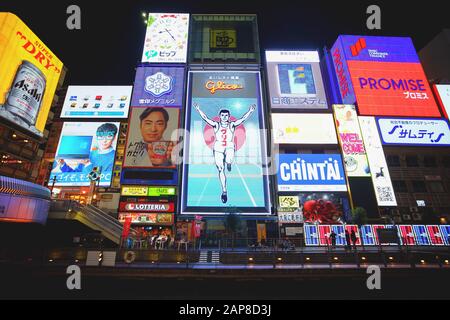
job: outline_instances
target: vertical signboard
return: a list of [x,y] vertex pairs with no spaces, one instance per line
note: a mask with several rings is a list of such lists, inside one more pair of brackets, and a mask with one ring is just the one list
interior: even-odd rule
[[122,238],[127,238],[129,234],[130,228],[132,221],[132,220],[131,216],[127,216],[129,217],[126,217],[124,222],[122,234]]
[[413,225],[413,230],[414,232],[417,245],[428,246],[432,245],[431,244],[431,241],[427,231],[427,229],[425,225]]
[[373,246],[377,244],[376,241],[373,228],[372,229],[372,225],[362,225],[360,228],[361,233],[361,237],[363,245],[369,246]]
[[333,225],[332,224],[331,229],[336,235],[336,245],[339,246],[343,246],[347,244],[346,238],[345,235],[345,229],[344,225]]
[[304,225],[305,245],[308,246],[317,246],[319,245],[319,241],[318,226],[316,225],[310,225],[306,224]]
[[366,177],[370,176],[370,172],[367,160],[366,153],[359,124],[355,106],[353,105],[333,105],[333,109],[335,116],[336,126],[338,134],[338,139],[342,149],[347,176],[352,177]]
[[53,101],[55,92],[62,72],[63,64],[51,50],[15,15],[7,12],[0,12],[0,118],[5,119],[36,135],[42,137],[50,108]]
[[435,92],[439,103],[442,111],[448,120],[449,119],[450,112],[450,84],[439,84],[433,86],[434,92]]
[[430,237],[431,243],[432,245],[439,246],[443,246],[444,244],[443,237],[441,233],[440,229],[438,225],[427,225],[427,230]]
[[381,206],[397,206],[396,199],[383,149],[374,117],[359,116],[359,122],[368,159],[370,170],[378,205]]
[[243,214],[270,214],[268,175],[262,170],[267,160],[264,119],[259,72],[225,71],[207,71],[189,72],[189,94],[186,115],[186,129],[190,134],[184,145],[184,163],[181,213],[225,214],[233,210]]
[[331,53],[336,76],[338,81],[340,95],[344,104],[354,104],[356,101],[355,93],[353,88],[344,50],[341,42],[338,37],[338,39],[331,49]]
[[416,243],[414,235],[412,226],[410,225],[398,225],[397,227],[399,231],[399,236],[400,234],[402,244],[405,245],[415,245]]
[[298,196],[278,196],[278,209],[277,207],[278,214],[278,222],[281,224],[303,223],[304,222],[303,218],[302,209],[300,205],[299,198]]
[[129,121],[126,145],[125,150],[123,168],[176,168],[176,159],[173,151],[178,141],[177,131],[179,126],[179,116],[180,110],[176,108],[150,107],[145,108],[137,107],[132,107]]
[[345,230],[348,231],[350,235],[354,232],[356,237],[356,241],[355,245],[361,245],[361,239],[359,230],[357,225],[345,225]]
[[323,109],[328,108],[320,67],[320,61],[318,51],[266,51],[266,57],[270,103],[271,108],[276,109],[302,109],[306,110]]
[[380,241],[379,237],[378,232],[377,230],[381,229],[385,229],[385,225],[372,225],[373,233],[374,233],[375,241],[377,245],[383,243],[380,243]]
[[318,227],[319,239],[319,243],[322,247],[323,246],[331,245],[330,232],[331,234],[331,226],[329,225],[319,225]]
[[189,14],[165,13],[149,13],[148,16],[146,34],[142,58],[142,62],[159,63],[186,63],[189,25]]
[[134,88],[130,106],[137,107],[182,107],[184,88],[184,77],[185,69],[182,67],[168,67],[142,66],[137,68],[135,77]]
[[450,225],[441,225],[440,228],[441,232],[444,242],[447,246],[450,246]]

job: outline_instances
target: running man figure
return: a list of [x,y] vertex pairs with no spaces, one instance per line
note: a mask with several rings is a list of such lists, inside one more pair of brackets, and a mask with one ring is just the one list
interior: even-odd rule
[[226,203],[228,199],[227,195],[227,191],[225,169],[225,163],[227,166],[227,170],[231,172],[231,166],[234,160],[235,150],[234,135],[235,129],[249,118],[256,108],[256,105],[251,105],[248,111],[241,118],[234,121],[230,121],[230,111],[225,109],[220,110],[219,115],[219,122],[209,119],[206,114],[202,111],[197,103],[192,104],[195,109],[200,115],[202,119],[214,129],[215,135],[215,141],[213,151],[216,167],[217,167],[222,188],[222,192],[221,199],[222,203]]

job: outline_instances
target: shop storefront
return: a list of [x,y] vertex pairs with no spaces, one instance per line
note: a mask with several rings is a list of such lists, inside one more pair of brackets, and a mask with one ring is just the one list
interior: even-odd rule
[[173,238],[175,233],[174,226],[174,214],[170,213],[155,213],[141,212],[137,213],[129,212],[120,212],[119,215],[119,222],[124,223],[127,218],[131,218],[131,228],[136,231],[136,238],[140,240],[148,240],[146,244],[147,248],[150,243],[151,238],[155,236],[161,236]]
[[351,216],[351,209],[347,192],[285,192],[278,195],[278,218],[281,238],[288,239],[297,243],[303,243],[303,224],[343,224],[349,221]]
[[119,213],[118,217],[120,222],[125,223],[126,218],[131,218],[131,228],[137,232],[136,237],[140,239],[148,239],[146,245],[155,246],[149,241],[156,236],[169,237],[171,241],[175,236],[175,223],[174,218],[176,189],[172,187],[122,186],[119,207]]

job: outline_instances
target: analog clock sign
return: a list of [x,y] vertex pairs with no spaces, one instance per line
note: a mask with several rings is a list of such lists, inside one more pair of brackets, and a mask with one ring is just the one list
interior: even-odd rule
[[148,18],[146,35],[143,54],[142,58],[142,62],[181,63],[185,63],[187,54],[188,29],[189,25],[189,14],[175,14],[169,13],[165,14],[157,13],[150,13]]

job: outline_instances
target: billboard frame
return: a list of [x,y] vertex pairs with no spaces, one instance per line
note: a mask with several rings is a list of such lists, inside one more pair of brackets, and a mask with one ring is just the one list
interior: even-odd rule
[[[264,134],[259,135],[260,140],[262,161],[261,166],[263,173],[263,184],[264,194],[266,202],[263,210],[256,212],[242,212],[243,207],[224,207],[223,210],[217,211],[217,207],[191,207],[195,209],[190,211],[187,205],[187,177],[189,168],[185,161],[189,156],[189,151],[190,139],[183,139],[183,158],[180,164],[180,174],[181,178],[180,187],[180,212],[180,216],[185,216],[194,215],[200,213],[206,216],[225,216],[237,210],[238,214],[244,216],[264,216],[268,217],[274,215],[272,199],[272,192],[270,187],[271,177],[268,173],[268,166],[270,159],[268,152],[271,148],[268,148],[268,137],[266,131],[267,127],[265,121],[266,121],[265,98],[262,83],[262,76],[260,70],[226,70],[214,68],[210,70],[199,70],[193,69],[187,70],[186,93],[186,100],[184,111],[184,127],[186,131],[190,126],[192,103],[192,92],[191,88],[192,82],[192,75],[196,73],[239,73],[254,74],[257,81],[256,88],[256,93],[257,107],[259,111],[259,131],[264,130]],[[250,211],[254,211],[253,207],[244,207]],[[196,210],[195,208],[206,208],[210,210]]]
[[405,144],[399,143],[388,143],[384,140],[381,129],[379,124],[379,120],[382,119],[405,120],[415,120],[413,121],[422,120],[429,121],[433,120],[437,120],[446,122],[450,132],[450,121],[444,118],[426,118],[404,117],[395,117],[381,116],[379,117],[375,116],[376,123],[382,145],[389,146],[399,146],[406,147],[410,146],[423,147],[449,147],[450,145],[450,144],[443,144],[439,145],[435,144],[423,144],[403,143]]

